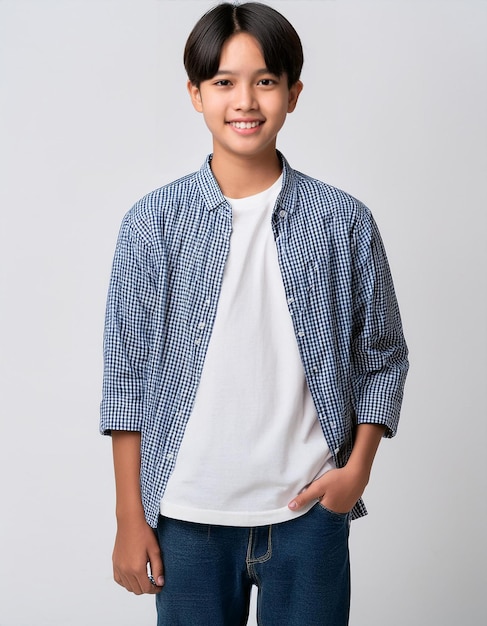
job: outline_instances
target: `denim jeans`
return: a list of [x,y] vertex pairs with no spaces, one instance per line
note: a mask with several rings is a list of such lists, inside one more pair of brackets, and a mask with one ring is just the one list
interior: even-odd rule
[[350,601],[350,576],[348,545],[349,515],[335,513],[326,509],[319,502],[307,513],[290,521],[274,525],[242,528],[190,523],[163,517],[159,517],[158,536],[165,568],[165,585],[156,598],[159,626],[244,626],[248,619],[251,585],[257,586],[257,623],[261,626],[347,626]]

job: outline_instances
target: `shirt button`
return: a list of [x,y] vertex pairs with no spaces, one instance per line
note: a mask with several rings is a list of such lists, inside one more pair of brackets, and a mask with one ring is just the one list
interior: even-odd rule
[[205,322],[200,322],[198,326],[199,329],[202,330],[205,328]]
[[209,306],[210,304],[210,299],[207,299],[204,303],[205,306]]
[[289,297],[287,300],[288,305],[290,305],[294,303],[294,297]]
[[299,338],[300,337],[304,337],[305,335],[304,331],[302,330],[301,329],[298,333]]
[[201,343],[201,340],[202,339],[198,338],[195,341],[195,343],[198,347]]
[[282,210],[279,212],[279,216],[282,218],[285,218],[287,214],[288,213],[284,210]]
[[174,453],[171,452],[166,455],[166,457],[169,461],[170,460],[174,458]]

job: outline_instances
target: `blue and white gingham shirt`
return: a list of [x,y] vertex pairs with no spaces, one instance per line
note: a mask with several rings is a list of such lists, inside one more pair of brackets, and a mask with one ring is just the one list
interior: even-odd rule
[[[104,345],[105,366],[100,431],[108,435],[111,430],[141,431],[141,491],[147,522],[155,528],[165,487],[174,467],[187,422],[190,417],[212,331],[232,229],[232,212],[211,171],[211,155],[198,172],[188,175],[145,196],[124,217],[116,249],[108,296]],[[343,192],[291,169],[281,154],[284,182],[271,220],[286,297],[306,377],[325,438],[338,466],[344,466],[351,452],[355,424],[372,423],[386,425],[386,437],[395,435],[409,361],[391,276],[379,232],[367,207]],[[354,518],[366,513],[361,500],[351,512]]]

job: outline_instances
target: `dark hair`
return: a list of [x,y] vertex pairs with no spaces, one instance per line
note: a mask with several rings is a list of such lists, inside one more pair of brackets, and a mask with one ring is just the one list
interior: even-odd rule
[[289,87],[299,80],[303,63],[303,52],[300,39],[296,31],[287,19],[274,9],[264,4],[251,2],[239,5],[225,2],[216,6],[201,17],[188,37],[184,52],[184,64],[189,79],[192,84],[199,87],[201,82],[212,78],[218,71],[223,44],[233,35],[239,32],[245,32],[254,37],[260,45],[267,69],[278,77],[286,73]]

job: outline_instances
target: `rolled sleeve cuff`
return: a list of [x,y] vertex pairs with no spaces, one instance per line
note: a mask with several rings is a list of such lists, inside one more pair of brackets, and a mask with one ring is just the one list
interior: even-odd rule
[[102,401],[100,411],[100,421],[99,430],[102,435],[110,435],[112,430],[121,431],[130,431],[137,432],[142,430],[142,409],[140,405],[133,403],[129,405],[121,401],[117,403],[105,401]]

